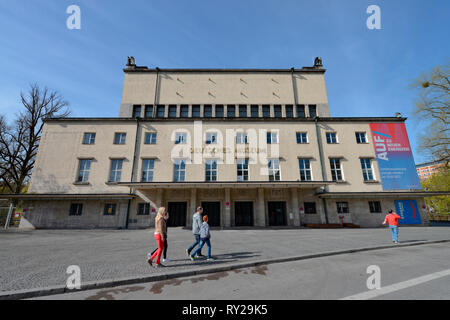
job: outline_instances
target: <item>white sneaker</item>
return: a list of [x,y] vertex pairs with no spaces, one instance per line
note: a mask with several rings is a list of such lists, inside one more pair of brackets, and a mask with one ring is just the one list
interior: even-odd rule
[[163,262],[170,262],[171,260],[167,258],[168,259],[163,259]]
[[151,256],[151,253],[148,253],[147,256],[147,260],[150,260]]

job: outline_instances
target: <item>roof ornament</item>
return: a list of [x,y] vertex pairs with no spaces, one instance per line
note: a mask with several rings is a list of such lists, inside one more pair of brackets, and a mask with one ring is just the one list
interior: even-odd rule
[[314,67],[317,68],[322,68],[323,66],[322,62],[322,58],[316,57],[314,60]]
[[136,66],[135,62],[135,58],[132,56],[127,58],[127,62],[126,66],[128,67],[131,67]]

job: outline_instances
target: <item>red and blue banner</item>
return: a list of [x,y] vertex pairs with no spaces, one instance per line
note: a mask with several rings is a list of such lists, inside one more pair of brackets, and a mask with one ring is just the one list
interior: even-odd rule
[[417,204],[416,200],[396,200],[394,201],[397,213],[402,219],[399,220],[399,224],[421,224],[421,219],[419,210]]
[[418,177],[405,125],[404,123],[371,123],[370,128],[380,174],[380,178],[383,190],[400,190],[421,189],[420,181]]

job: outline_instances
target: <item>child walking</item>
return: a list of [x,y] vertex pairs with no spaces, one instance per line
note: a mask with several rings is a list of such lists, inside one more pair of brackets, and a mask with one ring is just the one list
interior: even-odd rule
[[204,216],[203,217],[203,222],[200,228],[200,243],[196,250],[190,255],[191,260],[194,261],[197,253],[200,252],[204,245],[206,243],[208,247],[208,256],[207,261],[211,262],[215,260],[211,257],[211,245],[210,238],[211,238],[209,225],[208,222],[208,216],[206,215]]
[[391,209],[390,209],[388,214],[382,224],[384,224],[388,223],[391,230],[392,236],[392,241],[396,244],[397,244],[399,243],[398,238],[398,220],[402,219],[400,216]]

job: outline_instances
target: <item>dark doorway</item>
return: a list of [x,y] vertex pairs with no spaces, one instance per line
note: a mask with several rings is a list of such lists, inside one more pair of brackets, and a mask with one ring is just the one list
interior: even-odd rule
[[169,218],[168,221],[168,227],[173,227],[186,226],[186,222],[187,204],[186,202],[169,202],[168,205]]
[[253,202],[235,202],[235,226],[253,226]]
[[269,226],[285,226],[286,224],[286,202],[282,201],[278,201],[280,202],[268,202],[268,210],[269,222]]
[[215,227],[220,226],[220,202],[202,202],[203,211],[203,215],[208,215],[208,223],[211,227]]

